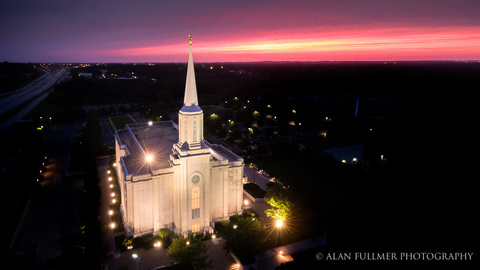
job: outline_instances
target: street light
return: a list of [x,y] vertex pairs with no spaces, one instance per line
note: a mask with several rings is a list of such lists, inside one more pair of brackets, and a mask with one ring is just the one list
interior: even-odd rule
[[135,252],[133,255],[132,253],[132,258],[136,261],[137,269],[138,270],[138,265],[141,259]]

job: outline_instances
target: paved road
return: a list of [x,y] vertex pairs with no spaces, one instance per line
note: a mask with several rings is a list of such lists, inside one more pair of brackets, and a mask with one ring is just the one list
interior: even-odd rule
[[31,202],[24,211],[24,216],[17,226],[17,234],[13,237],[10,245],[13,250],[25,250],[32,246],[37,246],[35,255],[37,262],[44,262],[57,257],[61,255],[61,238],[75,234],[78,230],[78,213],[80,198],[83,188],[81,181],[79,180],[64,182],[64,173],[69,150],[72,144],[71,137],[75,130],[81,129],[81,123],[73,123],[56,126],[45,138],[43,142],[47,145],[48,151],[48,163],[44,181],[37,185],[35,191],[32,195]]
[[26,101],[34,97],[35,96],[44,92],[62,78],[66,71],[66,69],[62,68],[52,73],[49,73],[34,81],[34,83],[27,86],[14,91],[11,94],[0,99],[0,115],[8,111],[17,107]]
[[99,120],[104,140],[106,142],[107,146],[114,149],[115,147],[115,138],[110,129],[108,126],[109,117],[107,116],[101,116]]
[[43,68],[39,70],[45,73],[44,74],[27,85],[14,91],[3,93],[0,94],[0,99],[2,99],[2,98],[13,94],[18,91],[22,91],[36,84],[50,74],[51,72],[49,69]]
[[21,121],[24,116],[39,104],[42,100],[48,96],[49,92],[46,91],[53,85],[58,82],[66,78],[67,74],[65,69],[62,68],[52,74],[47,74],[41,77],[42,79],[38,81],[36,79],[35,83],[28,86],[20,89],[11,94],[0,99],[0,115],[13,109],[36,96],[39,95],[38,97],[34,99],[31,103],[26,106],[20,111],[11,117],[0,124],[0,132],[8,128],[16,123]]

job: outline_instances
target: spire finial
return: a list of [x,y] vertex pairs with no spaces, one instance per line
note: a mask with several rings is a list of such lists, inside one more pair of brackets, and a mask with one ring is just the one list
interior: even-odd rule
[[191,47],[192,43],[193,38],[191,34],[188,34],[189,40],[189,44]]

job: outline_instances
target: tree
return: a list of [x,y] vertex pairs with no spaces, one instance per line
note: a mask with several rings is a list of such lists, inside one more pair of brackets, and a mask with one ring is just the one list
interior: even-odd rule
[[126,247],[124,248],[128,248],[128,247],[133,245],[133,240],[129,238],[125,238],[123,241],[123,242],[122,244]]
[[293,203],[288,200],[286,193],[282,186],[278,185],[273,187],[269,189],[265,197],[267,203],[273,207],[269,209],[265,210],[266,215],[272,218],[281,220],[285,220],[292,214]]
[[228,225],[226,225],[223,232],[224,244],[224,249],[228,252],[232,252],[244,263],[250,263],[255,261],[255,256],[263,252],[263,241],[265,238],[265,228],[258,219],[250,215],[242,216],[237,215],[232,217]]
[[163,239],[164,239],[170,235],[171,234],[171,230],[167,228],[161,228],[160,230],[159,228],[158,236]]
[[211,268],[211,261],[207,260],[208,257],[207,252],[207,246],[200,240],[191,235],[186,238],[180,236],[174,239],[173,242],[169,247],[166,255],[176,263],[175,269],[206,269]]

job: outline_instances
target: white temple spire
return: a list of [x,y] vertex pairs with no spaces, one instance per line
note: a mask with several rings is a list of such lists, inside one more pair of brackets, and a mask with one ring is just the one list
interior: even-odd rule
[[196,87],[195,77],[193,61],[192,52],[192,37],[193,36],[189,35],[190,41],[190,46],[188,62],[187,69],[187,75],[185,88],[184,105],[188,107],[193,106],[198,106],[197,90]]

